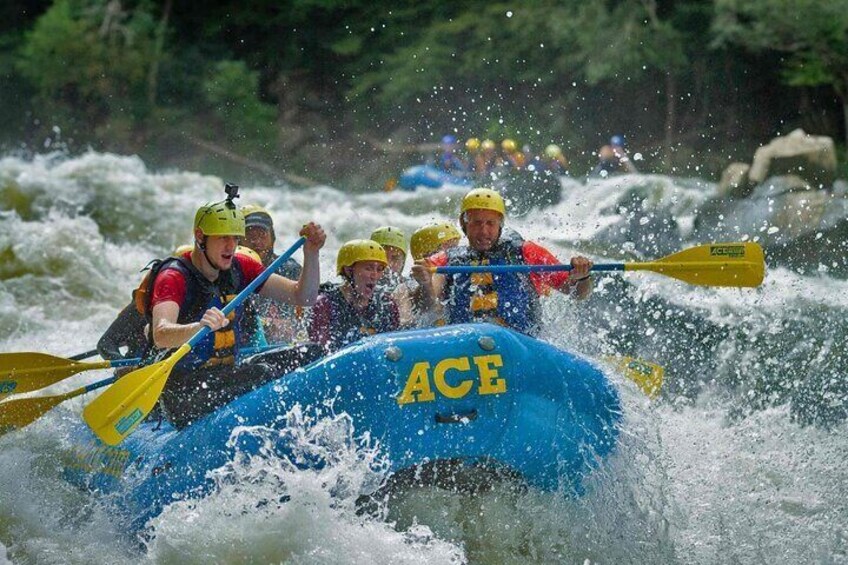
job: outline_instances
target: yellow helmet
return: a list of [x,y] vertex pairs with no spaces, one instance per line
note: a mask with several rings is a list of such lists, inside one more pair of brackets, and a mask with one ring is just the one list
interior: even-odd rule
[[385,226],[376,229],[371,234],[370,239],[379,243],[384,246],[391,246],[399,249],[405,253],[407,252],[407,246],[405,234],[399,228],[390,226]]
[[414,260],[419,260],[436,252],[444,242],[461,238],[461,234],[457,228],[451,223],[433,223],[422,227],[415,231],[412,236],[410,242],[411,253]]
[[478,188],[471,191],[465,195],[462,201],[460,214],[463,214],[469,210],[478,209],[495,211],[499,213],[503,216],[506,216],[505,203],[501,195],[489,188]]
[[514,153],[517,149],[517,143],[512,139],[507,138],[502,141],[501,147],[504,151],[508,153]]
[[479,150],[481,143],[478,138],[469,138],[465,144],[466,150],[472,153],[476,152]]
[[192,251],[195,246],[187,244],[186,245],[182,245],[176,248],[170,256],[177,258],[182,256],[186,253]]
[[255,204],[247,204],[241,207],[241,210],[245,219],[245,227],[259,226],[269,230],[273,230],[273,221],[269,212],[264,208]]
[[485,139],[481,144],[481,149],[485,151],[488,150],[494,150],[496,146],[494,142],[495,141],[493,141],[489,139]]
[[343,244],[339,250],[337,258],[337,274],[343,274],[344,267],[349,267],[360,261],[376,261],[388,266],[386,253],[381,244],[372,240],[358,239],[356,240],[351,240]]
[[245,219],[242,211],[229,201],[223,201],[202,206],[197,210],[194,221],[194,229],[200,229],[205,236],[230,236],[245,237]]
[[549,144],[545,149],[545,153],[546,157],[550,159],[554,159],[562,156],[562,152],[560,146],[553,144]]
[[244,246],[237,246],[235,253],[238,254],[249,257],[255,260],[262,265],[262,260],[258,253],[252,249],[248,247]]

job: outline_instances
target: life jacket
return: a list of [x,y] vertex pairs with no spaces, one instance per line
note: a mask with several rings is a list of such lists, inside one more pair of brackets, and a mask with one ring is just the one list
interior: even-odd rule
[[392,310],[392,299],[388,293],[379,291],[375,293],[364,312],[360,312],[344,298],[340,284],[326,284],[320,289],[330,302],[331,312],[329,333],[330,339],[327,345],[330,350],[334,351],[365,337],[379,333],[394,331],[398,329],[397,321]]
[[[454,274],[446,276],[446,287],[448,322],[452,324],[474,322],[493,322],[527,333],[535,333],[542,319],[538,295],[526,273],[501,273],[485,272]],[[522,250],[524,240],[516,234],[502,235],[495,246],[487,252],[478,252],[467,246],[458,246],[447,250],[447,266],[478,265],[524,265],[525,261]]]
[[[250,345],[260,345],[289,343],[308,340],[305,336],[307,329],[304,307],[291,305],[271,298],[267,298],[254,293],[246,302],[243,327],[247,328],[251,327],[247,322],[247,317],[252,316],[257,317],[263,340],[251,340]],[[277,268],[276,273],[289,279],[297,281],[303,268],[294,259],[290,259]],[[266,267],[277,258],[277,254],[271,253],[264,265]],[[258,342],[264,340],[264,344]]]
[[[213,282],[208,280],[193,264],[189,258],[181,256],[153,261],[148,267],[149,271],[134,294],[136,305],[144,315],[148,323],[147,338],[150,352],[155,350],[152,334],[152,308],[150,303],[156,278],[160,273],[170,269],[176,270],[182,274],[186,282],[186,294],[177,318],[177,324],[189,324],[199,321],[206,310],[213,307],[221,309],[243,289],[244,276],[238,256],[235,256],[231,268],[225,271],[220,271],[218,279]],[[225,327],[208,335],[190,350],[176,366],[175,370],[186,371],[204,366],[208,367],[225,364],[234,364],[237,358],[238,348],[243,343],[240,329],[243,308],[239,307],[228,316],[230,323]]]
[[465,172],[466,168],[464,164],[456,154],[452,152],[443,152],[439,161],[441,169],[449,173],[458,172]]

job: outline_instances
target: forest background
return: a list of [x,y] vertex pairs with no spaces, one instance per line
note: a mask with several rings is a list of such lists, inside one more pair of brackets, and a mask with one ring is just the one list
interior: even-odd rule
[[641,171],[715,179],[732,160],[749,161],[757,146],[799,127],[812,134],[833,136],[839,147],[840,177],[846,178],[845,147],[848,134],[848,0],[544,0],[520,2],[420,0],[264,0],[185,2],[170,0],[14,0],[0,4],[0,149],[3,153],[32,154],[58,148],[73,153],[93,150],[138,154],[152,167],[190,169],[239,179],[286,179],[297,184],[325,183],[359,190],[377,190],[403,167],[424,161],[444,134],[499,140],[509,136],[539,152],[549,143],[561,144],[575,176],[584,176],[596,161],[595,152],[613,134],[625,134],[631,154],[639,151]]

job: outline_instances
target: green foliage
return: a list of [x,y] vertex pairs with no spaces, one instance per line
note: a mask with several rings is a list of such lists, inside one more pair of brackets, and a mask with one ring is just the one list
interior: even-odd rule
[[61,114],[81,114],[82,119],[96,126],[123,113],[130,120],[142,118],[147,110],[144,100],[144,87],[152,54],[155,24],[150,14],[140,6],[124,12],[116,2],[93,1],[57,0],[49,10],[39,18],[34,27],[26,36],[18,57],[18,70],[33,86],[42,105]]
[[203,84],[203,96],[213,113],[220,121],[227,138],[232,141],[246,141],[250,144],[267,144],[273,140],[276,111],[274,106],[264,103],[258,98],[259,86],[258,72],[249,70],[244,62],[225,60],[217,63]]
[[784,67],[784,76],[789,84],[809,86],[826,85],[832,86],[844,99],[848,94],[848,2],[841,0],[716,0],[716,16],[714,27],[717,45],[737,44],[753,50],[774,50],[789,54]]
[[688,63],[683,47],[683,33],[669,21],[661,20],[649,3],[635,0],[627,0],[610,6],[601,2],[591,2],[582,4],[576,15],[576,36],[578,40],[578,48],[574,56],[579,59],[586,79],[592,85],[607,80],[629,80],[651,71],[672,72],[680,69]]

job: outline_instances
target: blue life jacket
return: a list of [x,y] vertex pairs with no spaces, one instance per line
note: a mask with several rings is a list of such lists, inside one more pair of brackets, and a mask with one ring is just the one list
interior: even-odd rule
[[[539,297],[527,274],[519,273],[463,273],[446,276],[446,289],[448,316],[448,323],[454,324],[472,322],[494,322],[528,334],[537,332],[541,319]],[[459,246],[447,250],[447,266],[478,265],[525,265],[522,249],[523,240],[520,236],[506,238],[502,236],[492,249],[486,252],[478,252],[467,246]]]

